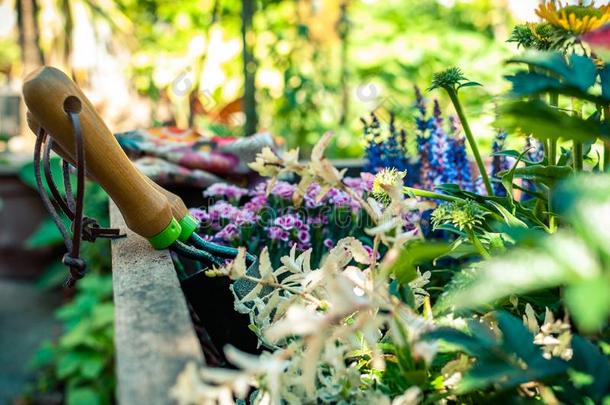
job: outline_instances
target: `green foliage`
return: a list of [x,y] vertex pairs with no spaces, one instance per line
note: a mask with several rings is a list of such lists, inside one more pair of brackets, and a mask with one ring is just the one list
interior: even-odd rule
[[462,231],[466,230],[471,231],[482,224],[484,218],[487,214],[473,200],[464,200],[460,201],[441,204],[432,214],[432,225],[437,229],[443,225],[448,224]]
[[466,270],[467,283],[460,283],[457,291],[447,290],[446,294],[452,295],[453,304],[459,307],[476,307],[515,294],[522,294],[546,288],[565,286],[566,290],[565,297],[566,303],[579,327],[586,331],[595,331],[602,327],[610,315],[610,252],[606,242],[610,236],[608,228],[601,224],[600,220],[610,214],[605,210],[610,200],[610,175],[581,175],[570,179],[557,190],[554,196],[560,207],[560,214],[572,225],[571,230],[563,230],[545,237],[530,238],[534,244],[513,250],[505,255],[478,265],[474,272]]
[[[477,390],[493,388],[496,392],[516,389],[520,385],[529,381],[534,381],[554,387],[559,397],[569,403],[581,402],[585,397],[598,404],[610,391],[610,365],[607,359],[596,346],[575,335],[573,339],[573,358],[568,361],[553,357],[545,357],[540,347],[534,344],[534,337],[520,320],[503,311],[495,312],[498,334],[493,326],[483,322],[471,321],[466,332],[448,328],[440,328],[428,334],[427,339],[438,339],[450,345],[446,350],[450,351],[459,350],[476,359],[473,366],[466,372],[457,389],[462,394],[471,393]],[[575,379],[575,374],[581,378]]]
[[[114,402],[114,393],[115,387],[114,366],[112,280],[110,275],[109,244],[107,240],[100,239],[93,243],[82,243],[81,254],[87,263],[88,275],[77,283],[76,293],[73,299],[58,309],[56,316],[63,324],[63,333],[56,342],[45,342],[33,356],[32,367],[38,370],[39,377],[32,389],[34,396],[48,391],[61,390],[65,396],[65,404],[105,404]],[[99,185],[87,182],[85,193],[85,215],[98,220],[101,226],[108,226],[108,197]],[[46,218],[26,242],[27,247],[33,249],[58,246],[63,244],[62,237],[51,218]],[[67,277],[67,268],[58,260],[51,264],[37,282],[38,287],[49,289],[60,287]],[[20,171],[21,180],[35,189],[36,186],[32,164],[27,164]],[[54,178],[57,182],[59,190],[63,193],[63,186],[60,160],[52,157],[51,165]],[[66,218],[62,218],[68,229],[69,224]]]
[[452,67],[444,71],[434,74],[432,81],[432,85],[430,86],[429,91],[440,88],[447,89],[451,89],[456,91],[464,87],[481,86],[481,84],[476,82],[468,81],[468,80],[460,69],[456,67]]
[[77,293],[74,299],[60,308],[55,316],[63,322],[65,332],[58,341],[45,343],[33,357],[32,366],[40,371],[40,376],[36,384],[35,392],[43,392],[63,387],[67,404],[103,404],[113,402],[115,383],[114,377],[113,336],[113,326],[112,281],[109,275],[90,274],[77,284]]

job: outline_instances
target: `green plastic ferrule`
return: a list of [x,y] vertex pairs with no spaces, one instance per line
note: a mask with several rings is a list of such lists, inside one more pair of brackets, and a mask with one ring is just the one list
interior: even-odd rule
[[166,227],[163,231],[153,237],[148,239],[151,244],[154,248],[159,250],[164,249],[168,247],[174,243],[179,237],[181,233],[181,227],[179,223],[173,217],[171,221]]
[[179,238],[180,241],[185,242],[189,239],[192,234],[198,229],[199,225],[199,221],[195,218],[189,214],[186,214],[183,218],[178,221],[181,228],[181,232]]

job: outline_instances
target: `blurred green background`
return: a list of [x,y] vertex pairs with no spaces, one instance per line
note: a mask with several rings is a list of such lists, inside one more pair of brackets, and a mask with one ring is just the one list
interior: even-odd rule
[[482,83],[486,87],[464,93],[467,110],[474,117],[474,128],[483,139],[491,137],[492,96],[502,90],[502,64],[507,55],[505,42],[514,21],[512,14],[520,7],[532,11],[536,2],[499,0],[178,0],[172,2],[156,0],[87,1],[82,0],[5,0],[0,7],[0,86],[18,91],[23,75],[43,63],[58,66],[71,74],[84,89],[115,132],[165,124],[195,127],[205,134],[239,135],[268,130],[292,147],[299,146],[305,153],[324,131],[337,131],[336,143],[330,153],[334,157],[358,157],[362,150],[359,117],[373,110],[394,110],[407,129],[412,125],[408,115],[413,102],[413,83],[427,89],[433,72],[455,65],[463,68],[467,77]]

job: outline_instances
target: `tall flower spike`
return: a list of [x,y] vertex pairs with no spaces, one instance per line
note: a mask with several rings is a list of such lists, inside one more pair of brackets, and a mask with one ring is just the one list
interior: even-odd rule
[[452,170],[452,178],[447,179],[447,182],[456,184],[460,186],[460,188],[466,191],[474,191],[474,185],[472,179],[471,167],[467,155],[464,136],[460,134],[456,134],[453,138],[449,138],[449,158],[448,156],[449,165]]
[[374,133],[370,125],[365,119],[361,118],[361,121],[364,125],[364,137],[366,142],[365,157],[367,161],[365,168],[365,172],[375,173],[382,168],[382,158],[383,160],[382,152],[383,152],[376,133]]
[[414,87],[416,99],[415,107],[417,108],[419,114],[415,115],[416,131],[416,143],[418,158],[418,162],[419,186],[425,189],[432,189],[433,185],[429,182],[428,175],[430,168],[428,141],[429,137],[429,133],[433,125],[433,119],[428,117],[427,112],[427,102],[420,90],[417,86]]
[[389,135],[384,141],[384,167],[389,168],[393,168],[399,171],[405,171],[407,168],[407,164],[403,149],[401,147],[398,142],[398,138],[395,125],[395,117],[393,113],[390,114]]
[[[526,139],[525,148],[528,150],[525,156],[530,161],[535,162],[539,162],[543,160],[544,156],[544,151],[542,145],[539,141],[529,135]],[[523,188],[527,190],[536,191],[536,187],[534,183],[530,180],[524,179],[522,185]],[[524,193],[522,197],[522,201],[526,201],[532,198],[528,193]]]
[[492,160],[491,176],[494,181],[493,183],[494,193],[497,196],[506,196],[506,191],[502,185],[499,173],[510,170],[510,165],[507,156],[494,155],[504,150],[504,146],[507,135],[506,131],[501,130],[497,132],[492,145],[492,151],[493,155]]
[[428,143],[430,168],[428,174],[428,181],[433,187],[439,184],[444,183],[448,180],[446,175],[449,168],[448,165],[447,153],[448,149],[447,135],[443,127],[443,121],[442,114],[438,100],[434,100],[434,118],[432,131]]
[[441,88],[446,92],[450,99],[462,124],[464,131],[473,154],[486,189],[488,195],[494,194],[486,169],[484,162],[481,156],[474,136],[469,124],[457,92],[464,87],[479,86],[479,83],[468,81],[459,68],[453,67],[434,75],[430,90]]

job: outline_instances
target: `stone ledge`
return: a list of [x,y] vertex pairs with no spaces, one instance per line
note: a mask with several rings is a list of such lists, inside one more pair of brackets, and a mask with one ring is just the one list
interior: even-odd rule
[[153,249],[145,239],[128,230],[118,209],[114,203],[109,204],[111,227],[117,227],[127,233],[127,237],[112,241],[112,260],[115,315],[115,338],[117,382],[117,402],[123,405],[157,404],[164,405],[172,402],[169,397],[169,392],[175,383],[178,375],[189,361],[193,361],[200,365],[204,363],[202,351],[191,321],[185,300],[168,251],[158,251]]

